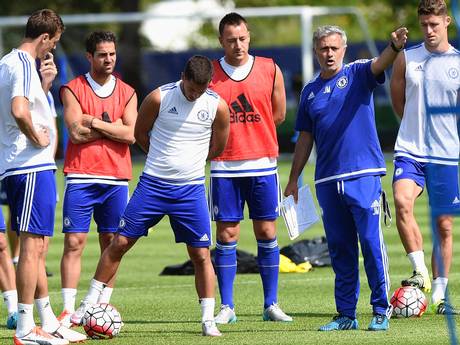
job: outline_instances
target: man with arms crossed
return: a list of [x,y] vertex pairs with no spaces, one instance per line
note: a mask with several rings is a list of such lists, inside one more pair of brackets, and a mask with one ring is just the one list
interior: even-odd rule
[[206,159],[210,159],[220,154],[224,148],[228,138],[229,124],[228,106],[216,93],[207,89],[213,72],[211,61],[202,56],[194,56],[187,63],[180,81],[164,85],[150,93],[142,103],[135,128],[135,136],[138,144],[148,155],[143,173],[121,220],[119,230],[112,242],[102,255],[88,293],[78,309],[70,318],[73,323],[79,324],[88,306],[97,302],[107,283],[114,278],[123,255],[132,247],[141,236],[147,236],[149,228],[157,224],[167,214],[177,242],[184,242],[195,269],[195,283],[202,310],[202,334],[206,336],[221,336],[214,322],[214,299],[215,275],[210,258],[211,232],[204,185]]
[[[132,169],[129,145],[134,143],[134,127],[137,116],[137,98],[134,89],[112,74],[116,63],[116,36],[111,32],[97,31],[91,33],[86,40],[86,55],[90,65],[90,72],[76,78],[61,88],[61,97],[64,107],[64,119],[69,131],[69,138],[64,165],[64,172],[66,176],[66,185],[63,206],[63,231],[65,235],[63,256],[61,262],[61,277],[63,302],[63,311],[59,317],[62,324],[70,326],[70,316],[75,310],[75,300],[81,269],[81,258],[86,242],[92,214],[98,227],[101,254],[113,238],[128,200],[128,180],[132,178]],[[99,303],[109,303],[114,283],[110,280]]]
[[[448,43],[448,29],[451,19],[447,14],[447,7],[444,0],[421,0],[418,7],[418,18],[424,37],[423,43],[407,49],[398,55],[394,65],[391,83],[391,96],[394,110],[402,119],[395,147],[393,187],[396,212],[396,222],[400,237],[414,271],[411,277],[400,282],[405,286],[410,285],[418,287],[426,292],[432,290],[428,270],[424,262],[423,239],[414,215],[415,201],[427,184],[430,206],[455,210],[459,210],[458,163],[459,152],[458,119],[456,113],[449,116],[431,116],[428,121],[424,105],[423,91],[424,65],[427,59],[434,54],[460,54]],[[432,262],[433,281],[432,308],[436,314],[459,313],[444,300],[452,258],[452,239],[453,217],[449,215],[442,215],[437,218],[437,232],[439,247],[433,249]],[[437,173],[435,178],[428,173],[428,169],[436,169]],[[435,250],[439,252],[442,262],[436,262]],[[441,74],[446,66],[438,66]],[[440,89],[440,97],[448,91]]]
[[210,212],[217,226],[217,237],[215,261],[221,299],[221,308],[215,322],[223,324],[236,322],[237,317],[234,310],[233,287],[237,268],[236,249],[245,202],[249,209],[249,216],[253,221],[253,227],[258,249],[257,256],[264,294],[263,321],[292,321],[291,317],[285,314],[277,304],[279,264],[279,248],[277,243],[275,222],[279,214],[280,191],[277,170],[278,145],[275,127],[285,121],[286,103],[283,76],[279,68],[272,59],[249,55],[250,34],[247,21],[238,13],[229,13],[221,19],[219,26],[219,41],[224,50],[224,57],[214,63],[214,75],[210,88],[219,94],[229,105],[230,113],[230,134],[227,146],[222,154],[211,162],[210,202]]
[[[50,51],[54,49],[64,29],[61,18],[52,10],[45,9],[34,12],[27,21],[24,39],[17,49],[14,49],[0,60],[0,117],[0,179],[4,180],[11,215],[12,229],[18,232],[20,240],[20,254],[17,268],[18,312],[17,328],[14,337],[14,345],[31,344],[65,344],[86,339],[84,335],[61,326],[55,316],[50,305],[45,267],[46,251],[47,244],[45,238],[53,235],[56,198],[55,169],[54,154],[56,135],[53,116],[46,95],[57,73]],[[41,328],[35,326],[33,315],[33,307],[34,299],[42,322]],[[40,69],[37,73],[35,62],[37,58],[41,60]]]
[[346,33],[337,26],[318,27],[313,36],[315,54],[321,68],[320,74],[307,84],[302,91],[297,117],[296,128],[299,133],[288,183],[285,190],[285,196],[293,195],[297,201],[298,191],[297,181],[310,155],[314,142],[317,150],[315,177],[316,193],[320,207],[333,269],[335,273],[335,301],[338,314],[332,321],[320,327],[320,331],[350,330],[358,328],[356,310],[360,288],[359,275],[359,242],[364,260],[364,265],[371,293],[370,303],[373,309],[373,316],[367,329],[374,331],[387,331],[392,310],[388,300],[389,283],[387,255],[380,224],[382,187],[380,179],[387,171],[377,135],[373,99],[373,92],[376,86],[385,80],[384,70],[392,63],[407,40],[407,29],[401,28],[392,33],[390,43],[379,57],[369,60],[360,60],[347,64],[342,64],[346,48]]

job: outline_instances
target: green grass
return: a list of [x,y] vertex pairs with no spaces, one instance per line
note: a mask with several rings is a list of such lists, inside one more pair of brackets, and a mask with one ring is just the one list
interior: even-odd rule
[[[235,298],[238,320],[237,324],[220,326],[224,336],[218,340],[200,336],[200,310],[195,292],[193,277],[163,277],[158,275],[164,266],[183,262],[188,259],[184,244],[175,244],[168,220],[163,220],[147,238],[142,238],[126,256],[122,262],[112,302],[119,309],[125,324],[119,337],[109,341],[111,345],[168,344],[326,344],[449,344],[447,328],[443,317],[427,314],[418,319],[391,319],[389,332],[366,332],[371,316],[367,281],[361,264],[361,294],[358,306],[358,318],[361,328],[356,331],[324,333],[316,331],[319,326],[329,321],[335,310],[333,293],[334,275],[331,268],[320,268],[308,273],[289,273],[280,275],[279,290],[279,301],[283,309],[294,317],[294,322],[287,324],[262,322],[262,289],[259,275],[237,275],[235,287]],[[60,201],[56,214],[56,230],[51,242],[48,258],[48,268],[56,274],[49,279],[50,294],[54,310],[58,314],[62,307],[60,291],[59,265],[62,252],[63,237],[61,233],[62,215]],[[406,258],[394,224],[384,232],[390,259],[390,272],[393,290],[399,285],[399,281],[410,273],[410,265]],[[94,273],[99,254],[96,234],[91,232],[84,255],[81,281],[79,286],[78,299],[82,298]],[[425,247],[427,259],[431,252],[430,245],[426,197],[424,194],[417,203],[416,214],[427,243]],[[243,221],[239,248],[255,254],[256,247],[250,222]],[[449,285],[454,304],[460,305],[460,284],[459,263],[454,260]],[[0,344],[11,344],[13,333],[2,326],[7,313],[4,307],[1,312]],[[280,247],[290,243],[283,221],[278,219],[278,235]],[[310,238],[324,234],[320,223],[302,235],[301,239]],[[279,167],[282,186],[286,185],[290,162],[282,162]],[[392,167],[390,162],[389,175],[382,180],[392,203],[391,180]],[[312,186],[313,169],[309,164],[305,173],[305,180]],[[135,163],[135,177],[142,171],[143,162]],[[454,244],[454,257],[458,257],[458,239]],[[62,171],[58,180],[62,192]],[[97,341],[86,341],[95,345]],[[137,177],[131,185],[135,186]]]

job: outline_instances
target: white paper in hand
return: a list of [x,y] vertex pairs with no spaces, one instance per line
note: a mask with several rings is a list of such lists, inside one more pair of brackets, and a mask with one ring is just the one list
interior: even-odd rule
[[319,220],[319,218],[310,189],[308,185],[303,185],[298,191],[298,203],[295,203],[293,196],[291,195],[284,199],[281,204],[281,213],[285,222],[288,231],[289,237],[292,240],[298,237],[302,233]]

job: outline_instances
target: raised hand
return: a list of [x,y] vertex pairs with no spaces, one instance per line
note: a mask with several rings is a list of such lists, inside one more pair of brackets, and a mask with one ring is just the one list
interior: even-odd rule
[[395,48],[399,50],[402,49],[407,41],[408,37],[407,38],[408,31],[406,27],[401,27],[391,33],[391,41],[395,47]]
[[47,53],[44,59],[41,60],[39,72],[42,78],[42,86],[46,93],[48,91],[50,87],[58,72],[51,53]]

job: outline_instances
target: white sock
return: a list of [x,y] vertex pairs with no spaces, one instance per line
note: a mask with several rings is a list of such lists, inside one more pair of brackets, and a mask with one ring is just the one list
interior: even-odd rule
[[428,270],[425,264],[424,257],[424,252],[422,251],[415,251],[408,254],[407,255],[412,265],[414,271],[417,271],[429,275]]
[[110,303],[110,299],[113,292],[113,288],[109,287],[105,287],[102,292],[100,296],[99,295],[98,303],[105,303],[109,304]]
[[21,337],[27,335],[35,326],[33,315],[33,304],[28,304],[18,303],[18,316],[16,332],[16,337]]
[[61,291],[62,296],[63,300],[63,310],[73,313],[75,310],[75,302],[77,293],[77,289],[69,288],[62,288]]
[[38,299],[35,299],[35,304],[37,308],[41,322],[41,328],[46,332],[51,333],[57,330],[61,326],[55,315],[51,307],[49,296]]
[[90,304],[96,304],[98,301],[102,292],[106,286],[106,284],[96,280],[93,278],[90,283],[90,287],[88,292],[83,301]]
[[448,279],[449,278],[443,277],[438,277],[432,281],[432,303],[436,303],[440,301],[445,298],[445,292],[447,287]]
[[201,308],[202,314],[202,322],[208,321],[210,320],[214,320],[214,316],[215,300],[214,298],[201,298],[200,301]]
[[3,294],[4,301],[9,315],[13,314],[13,313],[17,312],[18,308],[18,299],[17,290],[10,290],[8,291],[4,291]]

